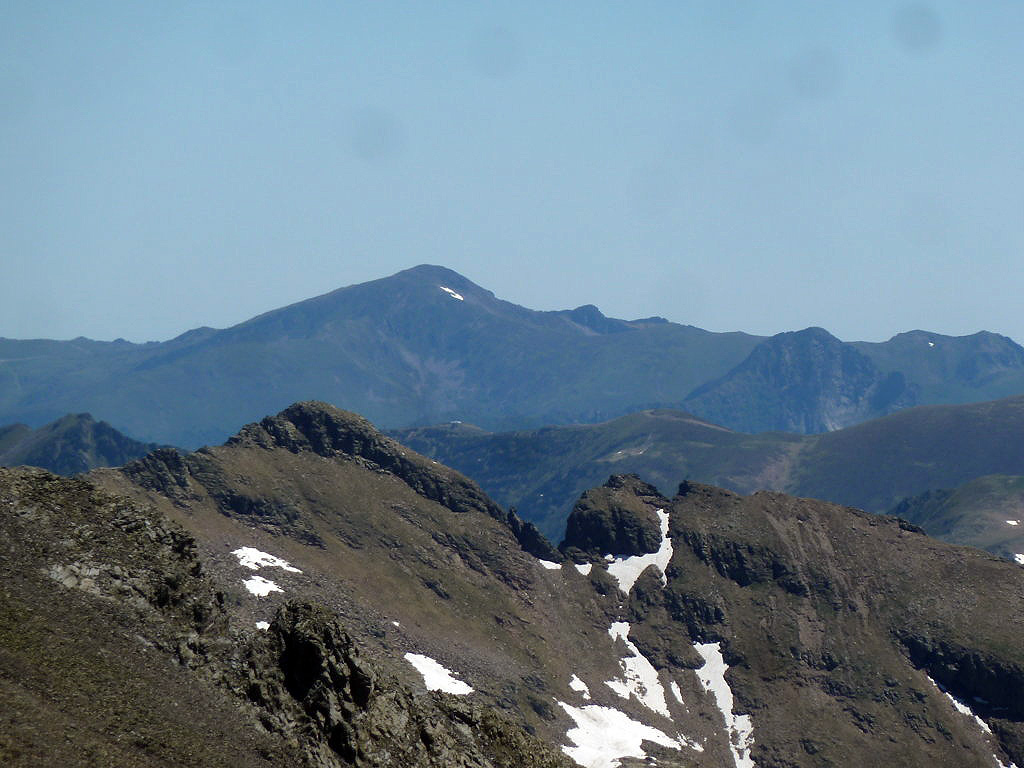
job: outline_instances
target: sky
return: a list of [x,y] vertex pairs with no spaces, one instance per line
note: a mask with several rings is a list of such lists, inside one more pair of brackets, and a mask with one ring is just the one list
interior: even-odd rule
[[226,327],[267,310],[423,263],[446,265],[504,299],[535,309],[562,309],[590,303],[616,318],[660,317],[713,330],[769,334],[821,325],[845,340],[881,340],[916,327],[955,336],[990,329],[1024,342],[1024,3],[1014,0],[837,3],[816,1],[514,2],[43,2],[0,0],[0,337],[165,340],[197,326]]

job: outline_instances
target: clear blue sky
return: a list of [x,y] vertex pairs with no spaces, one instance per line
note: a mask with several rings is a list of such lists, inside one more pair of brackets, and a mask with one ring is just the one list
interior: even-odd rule
[[265,310],[421,263],[446,264],[505,299],[541,310],[595,303],[609,316],[660,316],[707,328],[768,334],[820,324],[844,339],[880,340],[913,327],[960,335],[984,328],[1024,339],[1024,2],[722,1],[495,3],[40,2],[0,0],[0,337],[165,339],[198,325],[227,326]]

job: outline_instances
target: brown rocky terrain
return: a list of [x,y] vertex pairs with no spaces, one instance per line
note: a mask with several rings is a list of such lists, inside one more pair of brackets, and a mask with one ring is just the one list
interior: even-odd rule
[[[120,470],[97,470],[87,479],[60,480],[37,470],[6,470],[0,479],[4,533],[0,678],[9,707],[0,721],[0,754],[11,764],[195,765],[552,766],[727,766],[768,768],[852,765],[985,766],[1024,764],[1024,569],[979,551],[938,542],[897,519],[773,492],[744,496],[689,482],[671,499],[637,478],[619,475],[580,498],[559,551],[487,498],[471,481],[377,433],[365,420],[322,404],[302,403],[246,428],[223,446],[187,454],[162,449]],[[70,741],[45,740],[43,723],[66,722]],[[444,666],[445,674],[423,670],[426,657]]]

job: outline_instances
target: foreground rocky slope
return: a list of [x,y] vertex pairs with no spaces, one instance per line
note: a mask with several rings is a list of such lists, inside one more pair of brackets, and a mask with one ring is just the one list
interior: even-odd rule
[[0,717],[0,763],[11,766],[66,765],[141,766],[156,765],[223,766],[464,766],[560,768],[571,762],[494,712],[443,694],[417,695],[361,652],[331,611],[299,601],[283,604],[263,633],[231,623],[221,593],[204,571],[194,540],[182,529],[151,510],[102,491],[85,480],[63,480],[39,470],[0,470],[0,525],[4,543],[0,556],[6,577],[0,592],[0,686],[5,704]]
[[[248,764],[306,765],[641,766],[770,768],[843,765],[988,766],[1024,765],[1024,647],[1024,569],[977,551],[935,542],[906,523],[825,503],[766,493],[745,497],[705,485],[685,484],[672,499],[635,477],[618,475],[581,497],[558,551],[492,502],[468,479],[382,436],[358,416],[306,402],[246,428],[224,446],[186,455],[163,449],[121,470],[99,470],[89,480],[61,480],[27,469],[3,474],[4,566],[17,577],[4,583],[3,685],[16,706],[1,720],[0,747],[27,765],[41,751],[38,723],[73,712],[83,723],[59,757],[75,765],[74,740],[100,733],[108,764],[226,764],[232,749]],[[72,708],[80,676],[65,685],[57,671],[39,685],[11,670],[30,669],[40,648],[22,641],[23,627],[36,625],[49,645],[79,621],[88,640],[66,666],[105,671],[90,689],[114,714],[101,716]],[[138,671],[138,683],[114,694],[119,676]],[[195,720],[162,712],[186,701]]]

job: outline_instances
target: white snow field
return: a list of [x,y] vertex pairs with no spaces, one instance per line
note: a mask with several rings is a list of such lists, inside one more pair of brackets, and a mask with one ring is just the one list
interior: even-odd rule
[[720,642],[703,644],[695,644],[694,647],[705,661],[705,665],[695,671],[705,690],[712,694],[725,719],[728,739],[736,768],[756,768],[749,753],[753,743],[753,727],[750,715],[737,715],[733,713],[733,694],[724,674],[728,669],[720,650]]
[[665,573],[673,553],[672,544],[669,534],[669,514],[662,509],[656,511],[660,521],[662,542],[658,552],[625,558],[612,558],[607,567],[610,574],[618,581],[620,589],[627,595],[630,591],[642,572],[652,564],[660,569],[663,586],[667,583]]
[[453,676],[452,672],[430,657],[421,654],[407,653],[403,656],[423,677],[424,683],[428,690],[438,690],[457,695],[465,695],[471,693],[474,689],[464,682],[459,680]]
[[288,562],[274,556],[252,547],[242,547],[231,552],[238,558],[240,566],[255,570],[266,567],[277,567],[289,572],[302,573],[299,569],[292,566]]

